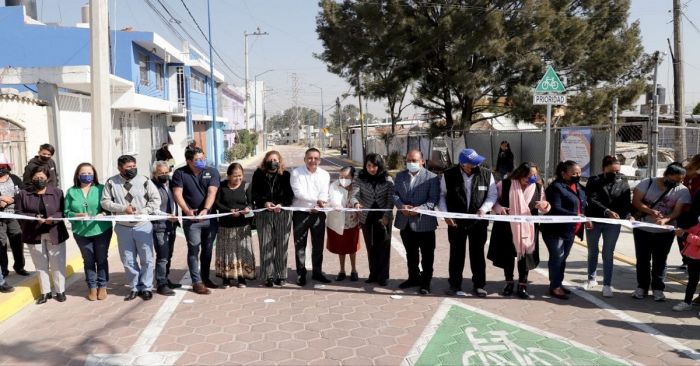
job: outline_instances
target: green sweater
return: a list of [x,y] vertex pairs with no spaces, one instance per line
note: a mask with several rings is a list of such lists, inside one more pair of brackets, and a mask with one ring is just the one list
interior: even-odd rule
[[[77,213],[88,213],[89,216],[94,216],[103,211],[101,207],[100,202],[104,186],[102,185],[93,185],[88,192],[87,199],[83,194],[82,189],[78,187],[72,187],[67,190],[65,197],[65,203],[64,216],[68,218],[75,217]],[[91,237],[99,235],[112,228],[112,223],[107,221],[71,221],[73,234],[85,237]]]

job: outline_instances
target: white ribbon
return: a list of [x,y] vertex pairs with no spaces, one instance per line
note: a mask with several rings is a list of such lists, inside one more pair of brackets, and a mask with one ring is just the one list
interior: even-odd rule
[[[419,214],[441,218],[483,220],[505,222],[550,224],[595,222],[622,226],[629,229],[640,228],[651,228],[669,231],[674,230],[673,226],[655,224],[637,221],[632,221],[620,219],[594,218],[582,216],[554,216],[540,215],[536,216],[516,215],[497,215],[489,214],[481,216],[474,214],[436,211],[421,209],[412,209],[411,211]],[[224,213],[212,214],[197,216],[175,216],[153,215],[125,215],[87,216],[68,218],[51,218],[52,221],[81,221],[136,222],[166,220],[174,218],[181,220],[203,220],[233,215],[232,211]],[[286,207],[278,206],[279,209],[287,211],[314,212],[359,212],[363,211],[384,212],[393,211],[393,209],[353,208],[322,208]],[[0,212],[0,219],[35,220],[44,220],[46,219],[17,214]],[[270,210],[266,208],[251,210],[252,214]]]

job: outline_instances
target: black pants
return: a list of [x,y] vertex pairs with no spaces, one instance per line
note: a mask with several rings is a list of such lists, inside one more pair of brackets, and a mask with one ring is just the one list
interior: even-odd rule
[[313,213],[298,211],[294,211],[292,216],[295,247],[296,271],[299,276],[306,276],[306,255],[307,239],[309,231],[311,232],[313,274],[322,274],[322,267],[325,233],[325,221],[326,217],[325,213]]
[[153,232],[155,252],[156,253],[155,268],[155,276],[157,285],[159,286],[168,284],[168,278],[170,271],[171,262],[174,250],[174,244],[176,237],[175,227],[169,230],[167,229]]
[[[420,281],[420,288],[429,289],[433,274],[433,268],[435,245],[435,231],[421,232],[415,232],[408,226],[400,233],[406,253],[408,272],[408,279],[414,281]],[[419,267],[419,259],[423,271],[421,275]]]
[[689,258],[687,259],[688,271],[688,280],[685,295],[684,301],[687,303],[691,303],[696,290],[697,286],[700,281],[700,260],[696,259]]
[[633,234],[635,245],[636,263],[636,267],[638,287],[647,292],[651,283],[651,290],[664,290],[665,286],[664,282],[667,266],[667,258],[674,240],[674,232],[665,232],[657,233],[644,231],[640,229],[634,229]]
[[485,285],[486,277],[485,273],[486,267],[484,252],[485,245],[487,238],[487,225],[477,223],[467,228],[462,226],[456,228],[448,227],[448,240],[450,244],[449,273],[449,284],[452,290],[461,290],[466,252],[466,241],[469,240],[469,249],[470,265],[472,273],[473,288],[483,288]]
[[[11,219],[2,219],[0,222],[0,235],[2,243],[9,243],[10,249],[11,249],[14,261],[13,268],[16,271],[24,270],[25,265],[24,246],[21,237],[21,228],[17,220]],[[3,273],[4,273],[9,271],[9,260],[6,247],[0,245],[0,267]]]
[[[527,284],[529,271],[527,268],[525,257],[521,257],[517,262],[518,276],[519,274],[518,281],[521,284]],[[514,278],[515,261],[510,261],[503,269],[506,282],[513,282]]]
[[368,255],[369,269],[369,279],[380,282],[388,280],[389,276],[391,241],[391,226],[386,226],[378,221],[362,223],[362,231],[364,240]]

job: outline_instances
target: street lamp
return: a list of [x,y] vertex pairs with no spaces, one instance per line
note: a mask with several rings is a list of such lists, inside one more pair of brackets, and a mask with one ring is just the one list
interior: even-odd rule
[[[254,76],[254,94],[255,96],[254,101],[254,105],[255,125],[254,130],[257,134],[258,129],[258,125],[257,120],[258,120],[257,99],[257,78],[262,75],[269,72],[274,71],[273,69],[269,69],[265,71]],[[267,137],[265,131],[265,126],[263,126],[263,140],[264,150],[268,149],[267,148]],[[264,103],[264,96],[263,98],[263,105]],[[257,153],[257,149],[256,147],[256,151]]]
[[324,107],[323,94],[323,90],[321,87],[314,84],[309,84],[309,86],[315,87],[319,89],[321,94],[321,112],[319,118],[318,126],[319,140],[320,148],[323,152],[324,149],[324,145],[323,136],[321,129],[323,128],[324,123]]

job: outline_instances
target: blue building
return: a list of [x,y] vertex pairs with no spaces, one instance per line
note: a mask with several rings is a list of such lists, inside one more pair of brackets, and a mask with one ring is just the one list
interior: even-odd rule
[[[211,82],[219,86],[225,81],[223,75],[215,70],[213,81],[209,76],[209,60],[200,52],[186,44],[175,46],[154,32],[132,31],[128,30],[110,31],[112,124],[109,129],[111,136],[105,136],[102,143],[109,144],[112,161],[122,154],[136,155],[141,172],[148,172],[155,152],[164,143],[169,143],[177,165],[184,164],[184,148],[191,138],[207,152],[210,162],[222,162],[223,136],[220,129],[227,121],[222,117],[216,117],[217,126],[212,125],[214,114],[211,109]],[[73,168],[87,157],[85,148],[90,149],[91,141],[75,142],[77,135],[83,140],[90,135],[90,65],[89,26],[86,20],[75,26],[47,25],[25,16],[24,6],[0,7],[0,45],[0,87],[7,86],[35,91],[39,99],[46,101],[51,111],[48,123],[49,140],[57,146],[63,182],[71,181]],[[36,147],[28,146],[27,150],[32,153]],[[214,126],[219,130],[215,139]]]

